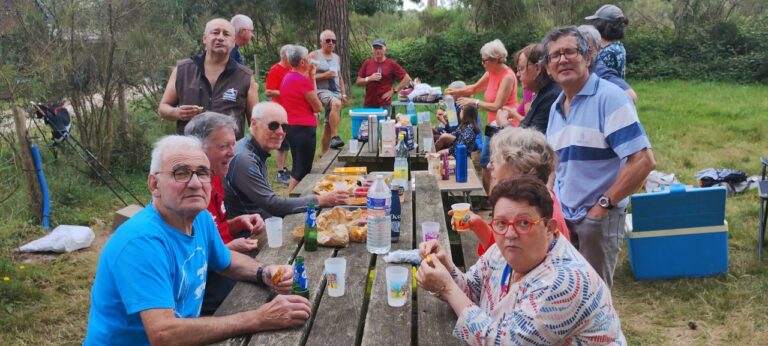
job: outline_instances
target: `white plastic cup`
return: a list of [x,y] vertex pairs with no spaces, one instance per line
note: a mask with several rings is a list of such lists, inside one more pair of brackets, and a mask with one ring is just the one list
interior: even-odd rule
[[325,260],[325,268],[326,286],[328,290],[328,295],[332,297],[339,297],[344,295],[345,289],[346,259],[342,257],[335,257],[333,258],[329,258]]
[[438,222],[428,221],[430,222],[423,222],[422,227],[423,241],[426,242],[430,240],[438,240],[440,232],[440,226]]
[[268,240],[268,246],[271,248],[277,248],[282,246],[283,240],[282,227],[283,229],[283,219],[279,217],[271,217],[265,220],[267,234]]
[[386,268],[387,298],[388,305],[394,307],[399,307],[406,304],[410,285],[408,279],[409,275],[409,271],[407,268],[399,266],[391,266]]
[[349,149],[350,153],[357,153],[359,148],[358,145],[358,140],[356,139],[350,139],[349,142]]
[[343,191],[347,192],[349,189],[349,185],[347,184],[348,183],[343,181],[341,182],[335,182],[332,184],[334,193],[335,192],[338,191]]

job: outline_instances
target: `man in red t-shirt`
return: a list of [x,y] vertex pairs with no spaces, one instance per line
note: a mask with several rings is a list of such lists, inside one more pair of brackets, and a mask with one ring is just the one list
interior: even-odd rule
[[[386,44],[384,40],[380,39],[376,39],[372,45],[372,53],[373,57],[364,61],[358,72],[358,77],[355,84],[366,87],[366,94],[364,102],[364,107],[385,107],[391,104],[392,97],[409,84],[411,80],[409,75],[395,60],[386,57]],[[400,81],[393,90],[392,86],[394,79]]]
[[[291,68],[286,53],[290,45],[283,45],[280,50],[280,61],[274,64],[267,73],[265,87],[265,95],[271,98],[272,102],[280,103],[280,86],[284,77],[290,72]],[[276,180],[280,183],[288,185],[290,177],[290,172],[285,164],[288,152],[290,148],[287,141],[283,141],[276,155],[276,165],[279,170]]]

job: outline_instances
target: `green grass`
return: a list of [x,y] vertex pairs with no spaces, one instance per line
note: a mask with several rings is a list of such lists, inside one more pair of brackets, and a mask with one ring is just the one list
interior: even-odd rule
[[[123,206],[105,187],[87,178],[84,170],[71,168],[76,159],[60,155],[56,162],[48,150],[43,157],[52,196],[53,224],[90,224],[99,236],[91,249],[55,257],[20,255],[12,252],[15,247],[45,234],[31,217],[23,187],[0,207],[0,345],[80,344],[85,336],[92,281],[100,247],[107,237],[113,211]],[[756,260],[758,204],[757,193],[753,190],[728,200],[727,217],[729,224],[729,274],[709,278],[638,282],[632,278],[625,251],[617,269],[613,297],[629,342],[634,345],[679,344],[693,345],[708,344],[764,344],[768,338],[768,307],[765,296],[768,291],[768,258],[761,263]],[[674,81],[632,83],[640,98],[638,105],[640,117],[650,137],[659,171],[675,173],[685,183],[694,183],[693,174],[704,167],[723,167],[741,169],[751,174],[759,174],[759,156],[768,154],[766,143],[768,128],[768,87],[762,86]],[[153,141],[159,134],[173,131],[169,123],[160,123],[152,112],[140,112],[137,119]],[[120,176],[142,199],[148,199],[144,169],[148,161],[134,173]],[[348,110],[359,106],[362,101],[362,89],[354,87],[354,102],[343,110],[339,134],[347,142],[351,131]],[[274,177],[276,169],[273,157],[269,162],[270,176]],[[7,158],[7,150],[0,146],[0,162]],[[699,328],[692,330],[687,326],[693,320]],[[277,191],[284,191],[283,187],[273,183]]]

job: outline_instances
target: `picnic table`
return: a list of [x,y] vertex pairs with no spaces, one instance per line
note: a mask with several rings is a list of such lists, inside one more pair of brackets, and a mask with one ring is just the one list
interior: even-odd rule
[[[381,256],[369,253],[363,243],[351,243],[347,248],[333,248],[319,247],[317,251],[308,252],[303,249],[303,241],[292,236],[291,231],[304,223],[304,214],[294,214],[284,218],[283,235],[283,247],[268,249],[266,239],[259,239],[260,249],[256,259],[264,263],[292,264],[297,254],[304,257],[312,305],[312,313],[309,320],[301,327],[240,336],[219,344],[240,345],[449,345],[460,344],[451,334],[456,321],[456,316],[448,304],[431,295],[422,289],[412,285],[405,305],[401,307],[390,307],[387,303],[384,271],[390,264],[385,263]],[[416,248],[422,238],[421,223],[434,220],[440,224],[441,232],[439,241],[450,255],[450,247],[444,215],[444,210],[437,179],[425,172],[414,172],[415,192],[406,192],[402,207],[401,233],[399,242],[392,244],[392,250]],[[216,312],[216,315],[226,315],[257,308],[268,301],[273,295],[269,290],[250,283],[239,282]],[[345,257],[347,262],[346,286],[344,296],[336,298],[327,295],[323,274],[324,260],[331,257]],[[298,185],[294,191],[300,195],[311,194],[313,184]],[[409,264],[396,265],[414,269]]]
[[[383,156],[379,154],[380,147],[376,145],[376,150],[373,151],[369,150],[371,142],[359,143],[357,152],[351,152],[347,149],[340,152],[335,159],[349,166],[363,165],[373,169],[373,171],[386,169],[390,171],[393,167],[395,156]],[[424,169],[426,166],[427,159],[426,154],[421,147],[423,143],[423,138],[432,138],[432,130],[430,124],[425,122],[415,126],[415,134],[414,143],[417,147],[409,152],[409,158],[411,163],[412,171],[414,167]],[[432,141],[430,152],[434,152],[434,142]]]

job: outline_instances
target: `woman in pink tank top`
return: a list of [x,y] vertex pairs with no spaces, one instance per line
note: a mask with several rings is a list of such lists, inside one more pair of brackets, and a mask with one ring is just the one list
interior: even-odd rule
[[[446,89],[445,93],[457,98],[457,102],[460,106],[473,105],[480,110],[488,111],[488,122],[486,126],[499,127],[496,121],[496,112],[506,106],[513,108],[517,108],[517,79],[513,70],[505,64],[508,54],[506,49],[500,40],[496,39],[485,44],[480,50],[483,65],[485,72],[477,82],[458,89]],[[490,160],[490,152],[488,146],[489,137],[485,137],[480,160],[482,171],[483,185],[486,191],[489,192],[490,176],[487,166]],[[484,100],[473,98],[476,93],[484,92]],[[516,120],[510,125],[517,126],[520,122]]]

